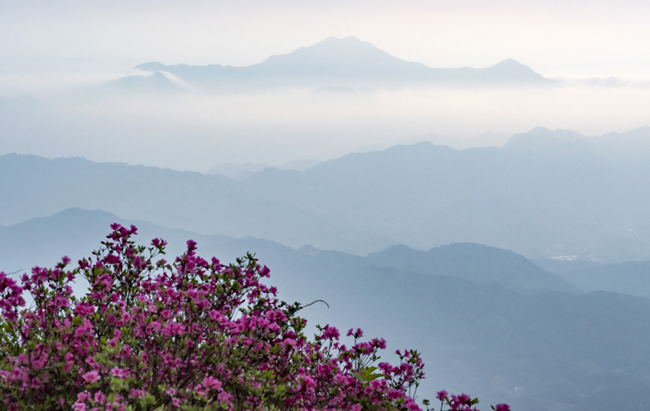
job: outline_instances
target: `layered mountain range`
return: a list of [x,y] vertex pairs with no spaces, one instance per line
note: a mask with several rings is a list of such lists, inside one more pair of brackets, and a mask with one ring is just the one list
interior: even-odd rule
[[170,65],[154,62],[139,65],[134,68],[149,75],[131,75],[112,82],[112,86],[125,89],[156,90],[163,91],[195,89],[213,91],[246,91],[287,87],[295,88],[372,87],[390,88],[408,86],[436,86],[462,88],[529,87],[560,87],[559,82],[541,76],[528,67],[512,59],[508,59],[487,68],[432,68],[420,63],[401,60],[370,44],[353,37],[340,39],[331,37],[312,46],[300,48],[289,54],[272,56],[258,64],[240,67],[217,65],[195,66],[183,64]]
[[369,153],[356,153],[318,164],[303,171],[267,169],[236,180],[222,176],[113,163],[96,163],[79,158],[53,159],[15,154],[0,156],[0,197],[9,200],[0,202],[0,223],[9,224],[49,215],[70,207],[101,209],[129,218],[147,220],[157,224],[204,233],[267,238],[295,247],[310,245],[318,248],[365,254],[400,243],[420,250],[455,242],[473,242],[508,249],[532,258],[550,258],[608,262],[650,259],[650,218],[646,206],[650,201],[650,127],[588,139],[570,131],[539,129],[514,136],[503,148],[477,148],[456,150],[426,142]]

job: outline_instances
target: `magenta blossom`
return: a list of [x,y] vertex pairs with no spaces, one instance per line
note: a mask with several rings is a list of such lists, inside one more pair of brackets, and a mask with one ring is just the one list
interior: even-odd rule
[[[34,268],[30,275],[24,274],[22,285],[0,272],[0,329],[12,331],[0,333],[0,410],[15,410],[22,408],[92,410],[138,409],[157,410],[188,409],[293,410],[362,410],[369,403],[375,411],[420,411],[411,394],[424,376],[423,365],[418,352],[405,350],[397,364],[382,363],[380,368],[373,366],[387,343],[382,339],[359,341],[363,334],[360,328],[353,332],[354,342],[349,346],[340,344],[340,330],[327,324],[313,341],[305,335],[306,320],[297,315],[302,307],[299,303],[289,305],[277,299],[277,289],[260,282],[271,273],[250,254],[227,266],[215,258],[205,259],[196,254],[197,242],[188,241],[186,252],[169,263],[161,258],[166,242],[155,238],[149,247],[136,245],[132,238],[138,229],[114,224],[102,248],[70,270],[65,269],[71,260],[67,257],[53,269]],[[84,296],[73,296],[72,285],[80,278],[89,285]],[[31,305],[25,309],[24,292],[29,293]]]
[[[274,409],[279,411],[326,410],[421,411],[414,394],[425,374],[421,355],[416,350],[397,350],[398,360],[394,364],[379,361],[387,342],[378,337],[363,342],[361,329],[347,332],[354,339],[348,347],[339,341],[341,332],[333,326],[318,327],[321,333],[311,340],[305,333],[307,321],[298,315],[303,306],[298,303],[288,304],[277,299],[277,289],[262,282],[271,272],[250,254],[227,266],[214,257],[208,260],[196,255],[197,243],[188,240],[186,252],[169,263],[163,258],[166,242],[155,238],[149,247],[136,245],[132,238],[138,229],[112,224],[112,231],[91,258],[80,260],[76,268],[67,271],[68,257],[52,269],[35,267],[29,275],[24,273],[21,285],[4,273],[0,275],[0,410],[41,409],[86,411],[206,409],[260,411]],[[451,410],[469,410],[477,401],[464,394],[450,397],[442,390],[436,397],[445,399]],[[73,296],[72,286],[79,277],[89,286],[84,296]],[[507,405],[499,404],[495,411],[510,411]],[[29,293],[30,307],[26,308],[24,293]]]
[[93,370],[82,375],[82,378],[87,382],[85,383],[91,384],[99,380],[100,378],[98,372]]

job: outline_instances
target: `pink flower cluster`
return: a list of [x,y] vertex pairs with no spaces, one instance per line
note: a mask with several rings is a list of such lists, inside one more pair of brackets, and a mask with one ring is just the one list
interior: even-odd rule
[[[445,390],[437,392],[436,397],[440,402],[440,411],[476,411],[480,411],[474,406],[479,403],[478,398],[472,399],[469,395],[465,394],[455,395],[451,395]],[[492,410],[497,411],[511,411],[510,406],[506,404],[499,404],[495,406],[491,406]],[[429,406],[429,401],[425,399],[425,405]],[[431,411],[435,410],[427,407],[427,411]],[[445,406],[447,406],[446,410],[445,410]]]
[[[383,339],[360,341],[361,330],[349,331],[355,342],[348,346],[339,341],[340,331],[327,324],[312,341],[305,336],[306,321],[297,315],[302,306],[278,301],[275,289],[260,282],[270,272],[250,254],[231,265],[222,265],[215,257],[208,261],[196,255],[196,242],[188,241],[187,251],[170,263],[163,259],[166,242],[155,238],[149,247],[134,244],[135,229],[113,224],[111,233],[91,258],[80,260],[76,269],[66,269],[70,261],[67,257],[53,269],[36,268],[22,276],[22,286],[4,273],[0,274],[0,410],[40,409],[88,411],[103,410],[218,410],[420,410],[412,394],[424,375],[422,361],[416,351],[399,352],[400,364],[375,364],[386,345]],[[71,285],[80,277],[88,281],[89,287],[85,296],[74,296]],[[27,308],[23,293],[29,293],[34,304]]]

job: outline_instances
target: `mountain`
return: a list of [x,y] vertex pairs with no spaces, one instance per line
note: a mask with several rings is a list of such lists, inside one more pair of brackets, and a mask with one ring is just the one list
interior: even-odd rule
[[526,133],[522,133],[512,136],[504,146],[505,150],[516,152],[520,154],[533,155],[538,157],[543,156],[587,156],[592,155],[594,150],[584,136],[576,132],[569,130],[556,130],[552,131],[542,127],[538,127]]
[[650,126],[643,126],[638,128],[620,133],[614,132],[599,136],[587,137],[570,130],[549,130],[543,127],[538,127],[526,133],[522,133],[512,136],[504,146],[506,150],[515,151],[522,155],[544,156],[571,156],[575,158],[582,158],[597,157],[607,162],[634,164],[644,163],[648,161],[650,154]]
[[48,217],[41,217],[8,226],[0,226],[0,270],[11,271],[26,270],[35,265],[53,265],[66,253],[75,261],[90,254],[99,239],[106,235],[110,225],[115,221],[125,225],[135,224],[139,229],[140,238],[165,237],[170,243],[170,253],[182,253],[186,238],[200,239],[203,245],[209,244],[209,250],[217,250],[230,260],[261,247],[263,251],[271,247],[273,254],[280,254],[282,258],[275,261],[275,256],[264,256],[279,264],[296,259],[296,255],[337,260],[355,267],[372,266],[434,276],[449,276],[462,278],[478,284],[496,284],[524,294],[558,291],[573,293],[583,292],[569,282],[543,270],[525,258],[510,251],[477,244],[452,244],[432,249],[426,252],[399,245],[362,257],[340,252],[324,251],[308,246],[295,250],[272,241],[256,239],[250,236],[239,239],[220,235],[205,235],[183,230],[173,230],[144,221],[126,220],[104,211],[70,208]]
[[[71,207],[81,207],[87,209],[103,209],[136,220],[148,220],[165,226],[205,233],[215,233],[234,236],[253,235],[297,246],[313,243],[320,245],[319,237],[328,238],[343,248],[358,248],[353,244],[371,240],[372,247],[382,248],[390,244],[390,239],[344,219],[316,214],[283,204],[279,204],[246,188],[244,183],[222,176],[116,163],[96,163],[80,158],[63,158],[50,160],[38,156],[9,154],[0,157],[0,197],[14,200],[0,202],[0,224],[8,225],[38,217],[47,216]],[[275,172],[295,174],[300,172],[270,169]]]
[[418,141],[429,141],[436,145],[441,145],[460,150],[478,147],[501,147],[505,145],[512,136],[511,134],[503,133],[485,133],[473,138],[463,139],[430,134],[423,136]]
[[262,170],[269,168],[275,168],[279,170],[294,170],[303,171],[317,164],[319,161],[306,159],[298,159],[275,167],[268,164],[255,163],[239,164],[226,163],[212,168],[205,173],[221,175],[232,178],[244,178]]
[[215,65],[193,66],[183,64],[169,65],[153,62],[138,65],[134,69],[154,73],[163,71],[171,73],[197,88],[216,91],[235,91],[282,87],[304,87],[321,89],[335,87],[384,87],[432,85],[450,87],[560,87],[558,82],[539,75],[527,66],[510,59],[484,69],[468,68],[431,68],[419,63],[401,60],[368,43],[353,37],[341,39],[331,37],[312,46],[300,48],[289,54],[272,56],[259,64],[241,67]]
[[[109,232],[108,223],[137,224],[139,233],[135,241],[146,244],[154,237],[162,237],[170,242],[168,257],[178,255],[187,239],[197,240],[200,255],[207,257],[215,255],[225,264],[248,251],[255,252],[260,262],[271,268],[270,284],[279,286],[281,299],[306,303],[322,298],[330,305],[319,304],[306,308],[301,313],[313,324],[331,324],[343,329],[362,327],[369,338],[377,336],[386,338],[389,345],[385,357],[396,349],[413,348],[424,353],[427,376],[418,393],[421,398],[432,398],[436,390],[466,391],[479,397],[484,407],[491,403],[508,402],[516,409],[539,411],[552,409],[572,411],[621,409],[642,411],[650,401],[650,384],[646,377],[650,359],[650,300],[617,293],[597,292],[579,294],[553,291],[530,293],[513,291],[510,281],[520,281],[513,274],[520,271],[530,278],[545,274],[520,256],[490,247],[462,244],[421,252],[403,247],[396,247],[365,257],[307,247],[295,249],[267,240],[208,235],[169,229],[146,222],[124,220],[106,212],[71,209],[54,215],[0,228],[0,271],[9,258],[14,266],[27,267],[28,249],[34,259],[43,251],[55,257],[41,264],[52,266],[64,253],[74,258],[89,254]],[[443,257],[446,264],[436,264],[448,272],[410,272]],[[497,266],[507,271],[500,284],[481,280],[498,274]],[[411,262],[409,267],[393,268],[405,261]]]
[[578,260],[574,258],[578,256],[567,256],[553,259],[545,258],[535,258],[531,260],[533,263],[546,271],[560,275],[562,278],[566,274],[576,271],[588,269],[600,266],[603,264],[594,261],[586,260]]
[[616,264],[605,264],[593,267],[585,268],[562,274],[561,276],[586,291],[607,291],[639,296],[641,297],[650,298],[650,261],[632,261]]
[[505,146],[457,150],[429,143],[395,146],[384,151],[356,153],[320,163],[303,171],[267,169],[237,180],[222,176],[112,163],[98,163],[76,158],[48,160],[37,156],[0,155],[0,197],[12,199],[0,203],[0,224],[6,225],[52,214],[71,207],[106,210],[130,219],[147,220],[163,226],[238,237],[247,235],[274,240],[293,247],[307,246],[363,254],[380,251],[392,245],[403,244],[416,249],[429,249],[449,243],[478,243],[509,250],[530,258],[572,259],[610,263],[650,259],[650,218],[645,207],[650,201],[650,161],[620,161],[619,153],[632,152],[631,156],[650,158],[650,151],[638,144],[622,147],[614,158],[599,148],[600,138],[587,138],[568,132],[537,129],[516,136]]
[[648,160],[647,155],[650,151],[650,140],[648,137],[650,134],[650,126],[644,126],[636,129],[620,133],[613,132],[590,139],[590,143],[594,146],[596,151],[602,156],[615,161],[627,163],[642,163]]
[[[264,170],[245,181],[249,188],[267,198],[324,215],[345,216],[354,223],[377,228],[379,233],[409,246],[422,249],[452,242],[474,242],[509,249],[530,257],[559,257],[572,255],[579,259],[607,261],[611,262],[647,258],[650,244],[650,221],[644,208],[650,197],[650,162],[619,162],[594,149],[575,149],[590,144],[591,139],[578,140],[574,133],[537,129],[515,136],[504,148],[479,148],[456,150],[427,143],[393,147],[381,152],[357,153],[321,163],[305,172],[291,175]],[[630,147],[635,156],[650,158],[650,152]],[[333,245],[313,244],[327,249]]]
[[212,168],[205,173],[207,174],[222,175],[231,178],[237,178],[243,175],[249,175],[263,170],[272,167],[268,164],[257,163],[235,164],[230,163],[226,163]]
[[110,90],[130,92],[169,93],[183,91],[184,89],[167,78],[163,73],[157,71],[143,75],[130,75],[105,83],[105,87]]
[[579,292],[578,288],[571,283],[554,274],[546,272],[525,258],[511,251],[472,243],[455,243],[431,249],[427,252],[412,249],[402,245],[394,246],[377,253],[368,254],[367,260],[375,266],[432,275],[441,275],[452,276],[466,279],[478,284],[498,284],[511,290],[527,294],[543,291]]

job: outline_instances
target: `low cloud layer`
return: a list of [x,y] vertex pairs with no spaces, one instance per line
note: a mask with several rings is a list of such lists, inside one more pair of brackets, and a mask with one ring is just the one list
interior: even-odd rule
[[631,87],[568,87],[546,90],[481,90],[406,89],[393,91],[345,89],[324,90],[297,89],[262,93],[221,95],[192,93],[174,93],[126,94],[106,91],[100,82],[93,86],[78,87],[65,91],[0,97],[0,154],[11,152],[30,153],[51,157],[80,156],[99,161],[117,161],[199,171],[204,171],[223,163],[255,163],[280,164],[297,159],[323,160],[357,150],[365,150],[430,139],[432,135],[468,139],[485,133],[512,134],[541,126],[551,129],[571,129],[587,135],[597,135],[612,131],[623,131],[650,124],[650,115],[645,108],[650,105],[650,90]]

